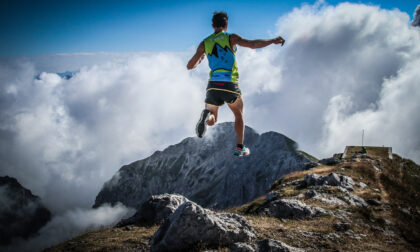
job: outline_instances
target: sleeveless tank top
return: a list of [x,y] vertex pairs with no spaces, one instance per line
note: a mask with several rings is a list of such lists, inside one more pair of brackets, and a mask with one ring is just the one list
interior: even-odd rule
[[205,51],[209,64],[211,70],[209,76],[209,81],[221,81],[237,83],[239,77],[237,65],[236,60],[236,50],[233,50],[230,44],[230,39],[229,41],[230,34],[225,32],[219,32],[218,34],[214,33],[205,39],[204,38]]

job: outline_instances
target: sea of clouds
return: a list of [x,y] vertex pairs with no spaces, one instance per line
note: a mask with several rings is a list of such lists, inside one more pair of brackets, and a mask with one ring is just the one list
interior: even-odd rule
[[[68,217],[75,207],[89,209],[104,182],[112,177],[121,166],[149,155],[194,134],[194,127],[202,109],[208,72],[207,62],[203,61],[197,69],[187,71],[186,64],[194,49],[184,53],[149,53],[113,54],[101,53],[62,55],[0,60],[0,176],[8,175],[17,178],[23,185],[42,198],[46,205],[56,216],[48,227],[50,231],[58,223],[71,222],[78,218]],[[346,145],[361,145],[361,130],[365,130],[365,145],[392,146],[394,152],[420,163],[420,90],[418,86],[420,75],[420,30],[418,26],[418,15],[411,21],[409,15],[398,10],[385,10],[375,6],[345,3],[334,6],[319,2],[314,5],[305,5],[279,18],[275,35],[281,35],[287,40],[283,48],[276,44],[258,51],[239,47],[237,55],[240,77],[240,85],[245,101],[245,123],[260,132],[277,131],[299,142],[300,149],[321,158],[343,151]],[[219,121],[231,121],[235,119],[224,105],[219,111]],[[106,208],[111,217],[130,211],[121,206]],[[66,81],[55,73],[67,71],[76,71],[74,76]],[[78,233],[69,231],[58,239],[47,242],[46,247]],[[97,210],[77,210],[81,219],[87,211]]]

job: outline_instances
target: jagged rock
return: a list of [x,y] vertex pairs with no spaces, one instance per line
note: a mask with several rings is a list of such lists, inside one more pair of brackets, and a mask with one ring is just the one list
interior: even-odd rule
[[298,200],[283,199],[279,199],[269,202],[267,202],[257,210],[258,213],[273,217],[280,218],[286,218],[301,219],[309,217],[314,217],[328,213],[324,209],[317,207],[311,207]]
[[346,222],[339,222],[335,224],[334,225],[334,229],[337,231],[344,232],[350,229],[350,224]]
[[282,242],[275,240],[270,239],[267,239],[260,241],[257,243],[258,249],[259,252],[269,252],[273,251],[280,252],[303,252],[304,250],[290,246]]
[[231,247],[231,252],[303,252],[304,250],[290,246],[280,241],[275,240],[271,239],[266,239],[264,240],[259,241],[255,244],[239,243],[234,243]]
[[368,186],[364,183],[363,182],[359,182],[358,185],[358,187],[362,189]]
[[341,187],[338,187],[338,192],[333,192],[326,190],[322,187],[315,187],[305,192],[305,197],[313,200],[317,200],[330,205],[347,206],[351,206],[366,207],[367,204],[364,199],[352,193]]
[[199,245],[204,247],[219,246],[228,246],[236,242],[250,242],[256,238],[255,232],[244,217],[230,213],[217,213],[201,207],[193,202],[184,203],[165,221],[154,235],[151,242],[151,251],[166,251],[170,250],[175,251],[187,250]]
[[366,201],[369,205],[376,206],[381,206],[382,204],[381,202],[375,199],[369,199]]
[[320,163],[312,162],[308,162],[304,164],[305,170],[307,170],[317,167],[319,164]]
[[276,192],[269,192],[266,197],[266,202],[275,200],[281,198],[281,194],[280,194]]
[[354,181],[349,177],[341,174],[331,173],[327,176],[320,176],[316,174],[309,174],[305,176],[304,180],[305,186],[322,185],[337,186],[342,187],[350,191],[354,191],[353,190]]
[[178,193],[203,206],[218,209],[223,209],[244,204],[253,200],[264,194],[278,178],[285,174],[296,171],[305,170],[305,164],[311,161],[296,150],[296,143],[285,136],[275,132],[268,132],[259,134],[247,126],[245,130],[246,145],[251,149],[252,154],[244,159],[234,157],[232,152],[236,139],[233,123],[221,123],[209,129],[207,134],[204,138],[190,137],[175,145],[170,146],[162,151],[158,151],[149,157],[124,166],[114,175],[112,179],[106,182],[96,198],[94,208],[106,203],[114,204],[120,202],[129,207],[138,209],[150,196],[165,193]]
[[340,161],[339,159],[335,157],[330,157],[332,158],[328,158],[319,160],[319,163],[326,165],[333,166],[331,165],[335,165],[341,162]]
[[255,244],[249,244],[241,242],[237,242],[237,243],[232,244],[230,248],[230,252],[255,252],[257,251],[256,246]]
[[0,177],[0,245],[5,245],[10,243],[14,237],[27,238],[37,233],[39,229],[45,225],[51,218],[51,212],[42,204],[41,200],[38,196],[33,195],[31,191],[25,188],[14,178],[7,176],[4,177]]
[[157,224],[162,222],[175,212],[178,207],[189,200],[185,197],[181,195],[175,194],[163,194],[159,195],[155,195],[151,197],[145,202],[142,205],[138,211],[131,217],[123,220],[119,222],[116,226],[119,227],[140,223],[144,224],[149,225]]
[[305,195],[306,198],[312,198],[317,196],[318,194],[315,190],[309,189],[311,190],[306,191],[304,195]]

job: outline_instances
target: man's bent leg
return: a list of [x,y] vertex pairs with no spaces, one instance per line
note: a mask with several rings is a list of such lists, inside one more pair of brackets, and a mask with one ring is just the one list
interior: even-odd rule
[[235,117],[235,129],[237,137],[237,143],[239,144],[243,144],[244,138],[244,130],[243,111],[243,102],[242,97],[238,97],[236,101],[234,103],[230,104],[228,103],[229,108],[231,109]]
[[205,108],[209,110],[211,114],[210,115],[208,120],[207,125],[212,126],[217,122],[218,109],[219,107],[215,105],[205,103]]

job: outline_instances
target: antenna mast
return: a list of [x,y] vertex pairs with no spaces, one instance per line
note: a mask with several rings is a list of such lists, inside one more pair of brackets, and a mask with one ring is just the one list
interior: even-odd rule
[[364,128],[362,131],[362,148],[364,145]]

